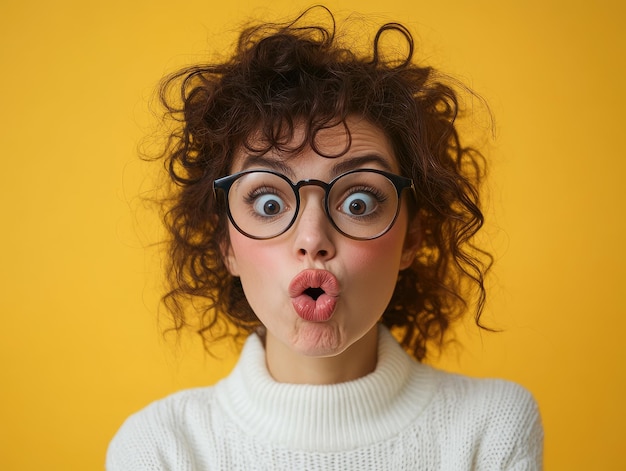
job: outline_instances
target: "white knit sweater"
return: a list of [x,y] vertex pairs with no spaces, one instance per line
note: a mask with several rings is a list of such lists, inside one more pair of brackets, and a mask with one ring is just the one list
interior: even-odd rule
[[336,385],[295,385],[275,382],[267,372],[261,340],[253,334],[247,341],[238,364],[230,375],[213,387],[186,390],[156,402],[129,418],[111,442],[107,455],[108,471],[163,470],[180,471],[231,470],[538,470],[542,468],[543,431],[536,404],[528,392],[515,384],[499,380],[478,380],[442,372],[414,361],[402,349],[386,329],[380,328],[377,370],[361,379]]

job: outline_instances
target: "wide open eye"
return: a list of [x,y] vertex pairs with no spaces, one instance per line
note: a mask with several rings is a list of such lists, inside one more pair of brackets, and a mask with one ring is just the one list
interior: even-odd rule
[[280,197],[274,194],[269,193],[257,197],[254,199],[253,206],[254,212],[261,217],[270,217],[280,215],[285,209],[285,203]]
[[372,213],[377,209],[378,203],[377,199],[370,193],[361,191],[350,194],[343,202],[341,206],[341,211],[350,216],[359,217],[366,216]]

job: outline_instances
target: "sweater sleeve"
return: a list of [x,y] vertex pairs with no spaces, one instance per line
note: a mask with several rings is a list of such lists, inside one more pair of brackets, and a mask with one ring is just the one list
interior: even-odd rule
[[482,456],[479,461],[482,465],[477,468],[486,471],[539,471],[543,469],[543,429],[537,404],[533,397],[527,390],[516,384],[504,381],[493,381],[492,386],[493,395],[487,394],[485,398],[490,404],[491,410],[486,423],[485,434],[479,452]]
[[519,431],[517,442],[511,463],[507,470],[511,471],[539,471],[543,469],[543,438],[544,440],[543,428],[537,404],[532,396],[525,390],[521,390],[525,400],[521,402],[522,407],[520,420],[522,425]]
[[107,451],[106,466],[106,471],[191,471],[193,467],[184,442],[184,435],[177,433],[176,425],[167,401],[161,401],[150,405],[127,419],[112,440]]

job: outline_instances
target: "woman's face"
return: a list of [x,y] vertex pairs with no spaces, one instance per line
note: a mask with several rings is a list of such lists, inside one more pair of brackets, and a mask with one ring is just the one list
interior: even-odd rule
[[[399,271],[411,264],[413,251],[406,239],[408,226],[406,204],[402,204],[397,220],[391,229],[381,237],[371,240],[354,240],[343,235],[334,228],[325,213],[322,188],[315,186],[305,186],[300,189],[300,207],[297,219],[287,232],[269,240],[255,240],[242,234],[230,224],[229,229],[230,243],[225,260],[231,274],[240,278],[248,302],[266,329],[266,347],[268,367],[272,367],[272,352],[280,352],[280,361],[290,358],[326,358],[345,355],[352,349],[376,351],[376,325],[392,296]],[[352,140],[349,151],[337,158],[324,158],[309,148],[295,156],[284,157],[273,152],[260,157],[249,157],[242,151],[235,158],[232,173],[253,169],[278,170],[294,182],[307,179],[315,179],[327,182],[346,171],[364,168],[382,170],[398,174],[399,168],[390,143],[382,131],[365,120],[348,119]],[[342,126],[320,132],[317,140],[320,151],[327,155],[338,155],[346,146],[346,134]],[[317,288],[318,299],[308,288]]]

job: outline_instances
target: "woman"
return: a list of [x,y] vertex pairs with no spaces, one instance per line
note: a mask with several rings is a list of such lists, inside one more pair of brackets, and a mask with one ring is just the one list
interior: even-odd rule
[[[481,154],[463,146],[454,123],[458,110],[456,93],[435,70],[413,64],[413,38],[403,26],[389,23],[378,30],[370,53],[359,54],[343,46],[333,26],[305,25],[306,13],[288,25],[258,25],[243,31],[233,56],[221,63],[190,67],[165,80],[162,90],[163,103],[181,125],[172,134],[165,157],[173,185],[165,220],[170,232],[170,291],[163,297],[179,329],[195,325],[209,348],[216,338],[232,335],[247,338],[239,361],[231,375],[212,387],[183,391],[153,404],[129,418],[112,441],[107,456],[108,470],[309,469],[488,469],[541,469],[542,427],[536,405],[530,394],[516,384],[495,380],[478,380],[445,373],[420,363],[429,349],[440,346],[450,323],[469,310],[466,292],[479,292],[474,315],[478,325],[484,297],[483,277],[491,259],[470,243],[482,224],[478,188],[482,165]],[[381,44],[395,33],[408,45],[406,57],[389,56]],[[171,100],[172,87],[180,87],[182,103]]]

